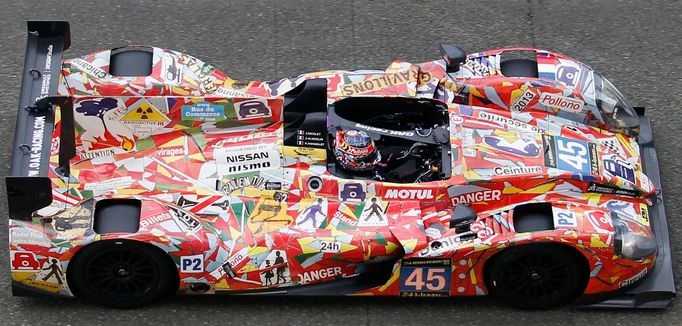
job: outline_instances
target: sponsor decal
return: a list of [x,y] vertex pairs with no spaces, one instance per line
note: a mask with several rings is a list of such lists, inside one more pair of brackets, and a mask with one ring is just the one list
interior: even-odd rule
[[164,157],[183,156],[187,154],[186,148],[183,146],[172,146],[174,147],[169,147],[157,148],[156,153],[157,156],[162,157]]
[[383,197],[386,199],[433,199],[434,197],[432,189],[388,189]]
[[619,285],[620,288],[626,287],[631,285],[642,279],[646,276],[648,272],[648,268],[644,268],[643,270],[634,276],[626,280],[620,282]]
[[490,75],[490,67],[487,65],[491,62],[484,58],[467,58],[464,64],[464,67],[468,68],[471,72],[478,76],[486,76]]
[[257,144],[253,145],[215,149],[214,153],[218,166],[218,171],[219,175],[231,175],[249,172],[259,171],[280,168],[280,154],[275,144]]
[[[248,187],[252,187],[261,190],[280,190],[278,189],[267,189],[270,188],[276,188],[276,183],[268,182],[265,178],[258,176],[253,176],[249,177],[244,177],[229,179],[223,181],[222,190],[223,194],[229,195],[236,190]],[[281,183],[279,183],[279,188],[281,188]]]
[[281,190],[282,188],[282,183],[280,182],[266,182],[265,185],[264,189],[267,190]]
[[599,174],[599,152],[597,148],[597,144],[593,143],[589,143],[590,159],[590,172],[593,174]]
[[553,136],[547,135],[543,135],[543,148],[545,165],[549,167],[555,167],[557,166],[555,149],[554,150],[554,145]]
[[552,93],[548,93],[544,92],[546,93],[541,93],[539,101],[543,105],[568,111],[577,113],[582,111],[584,105],[583,101],[578,99],[567,97],[560,95]]
[[453,205],[462,204],[467,204],[479,202],[489,202],[496,201],[500,200],[501,190],[480,190],[463,193],[457,193],[458,186],[454,186],[449,189],[449,192]]
[[128,188],[132,185],[133,179],[129,175],[124,177],[114,178],[99,182],[88,183],[84,184],[84,190],[100,191],[104,191],[117,189],[124,188]]
[[499,176],[524,175],[525,174],[542,174],[542,167],[538,166],[521,166],[519,167],[497,167],[493,169],[494,175]]
[[200,102],[193,105],[182,106],[181,110],[182,118],[183,120],[206,121],[220,121],[225,119],[224,107],[222,105],[218,105],[206,102]]
[[553,210],[553,216],[554,224],[555,228],[577,228],[577,216],[575,212],[554,207]]
[[53,243],[47,237],[44,233],[32,229],[26,228],[11,228],[9,235],[11,245],[33,245],[42,247],[51,248]]
[[422,256],[436,256],[440,255],[445,252],[449,251],[456,248],[462,241],[461,235],[452,235],[437,240],[432,242],[425,248],[418,253]]
[[[494,235],[494,231],[492,227],[486,225],[486,221],[482,220],[473,222],[470,226],[470,230],[475,233],[477,238],[481,240],[484,240]],[[502,221],[507,222],[503,218],[499,217],[499,213],[493,216],[496,221]],[[509,230],[508,224],[498,223],[503,227],[508,230]]]
[[237,118],[240,120],[271,117],[272,113],[270,108],[267,104],[267,100],[251,100],[233,104],[237,114]]
[[45,60],[44,69],[42,75],[40,94],[36,99],[36,101],[49,95],[51,83],[52,75],[51,70],[50,72],[53,50],[53,45],[49,44],[47,47],[46,59]]
[[246,98],[253,98],[257,96],[250,94],[249,94],[245,92],[229,89],[219,86],[214,93],[214,95],[216,95],[233,98],[231,97]]
[[61,285],[59,284],[55,284],[52,280],[51,282],[43,281],[39,279],[26,279],[21,282],[31,287],[34,287],[42,290],[48,292],[54,293],[58,293],[61,289]]
[[639,196],[639,192],[634,190],[624,189],[607,185],[592,183],[591,182],[587,190],[589,192],[601,193],[608,194],[623,195],[633,197]]
[[231,267],[235,267],[242,263],[247,257],[248,249],[249,248],[242,248],[241,250],[227,260],[227,262]]
[[364,80],[349,84],[343,85],[341,91],[343,96],[350,96],[360,94],[370,93],[376,91],[409,83],[410,82],[416,82],[418,78],[422,84],[428,84],[433,78],[429,72],[425,71],[420,72],[416,70],[410,70],[408,71],[399,72],[391,74],[385,74],[368,78]]
[[215,147],[219,147],[225,144],[226,143],[236,143],[254,139],[266,137],[271,137],[276,134],[274,134],[269,132],[256,132],[252,133],[249,133],[245,135],[240,136],[226,137],[221,139],[215,146]]
[[38,116],[34,118],[33,125],[33,129],[30,148],[30,152],[28,168],[28,176],[39,176],[41,167],[41,160],[43,148],[43,143],[45,130],[45,126],[46,120],[45,116]]
[[647,205],[645,204],[640,204],[640,209],[639,222],[643,225],[647,226],[648,228],[650,225],[649,214],[649,210]]
[[173,217],[170,213],[166,212],[159,214],[147,217],[147,218],[141,220],[140,223],[140,227],[145,228],[146,228],[152,225],[161,223],[165,221],[171,220]]
[[70,60],[71,65],[75,67],[79,70],[97,78],[104,78],[107,76],[107,72],[80,58]]
[[47,47],[46,60],[45,58],[44,70],[46,70],[46,71],[51,69],[51,64],[53,53],[53,45],[51,44],[50,43]]
[[400,136],[407,136],[409,137],[414,136],[415,133],[411,131],[403,131],[391,130],[375,127],[362,124],[356,122],[355,127],[366,130],[371,132],[375,132],[387,135]]
[[214,79],[211,75],[215,68],[209,64],[203,62],[193,57],[191,57],[183,53],[184,54],[180,54],[180,60],[185,63],[187,68],[201,81],[200,86],[206,93],[214,93],[217,87],[216,87]]
[[480,119],[486,120],[502,124],[510,129],[530,132],[537,133],[544,133],[544,130],[539,128],[517,120],[498,115],[485,112],[479,112],[478,117]]
[[526,108],[530,103],[533,100],[538,96],[530,89],[526,89],[514,102],[510,107],[510,110],[514,112],[519,112]]
[[180,209],[175,208],[171,208],[171,211],[175,218],[175,220],[184,231],[189,233],[193,233],[197,231],[201,228],[201,223],[197,220],[190,214]]
[[248,248],[243,248],[227,260],[219,267],[209,274],[216,279],[219,279],[225,275],[230,278],[234,278],[237,276],[235,270],[247,257]]
[[303,272],[303,273],[299,275],[299,284],[305,284],[310,283],[342,275],[342,271],[341,267],[330,267],[326,268],[317,270]]
[[444,258],[440,259],[434,258],[415,258],[402,261],[400,269],[400,295],[403,297],[444,297],[449,296],[451,285],[451,262],[449,258]]
[[186,256],[181,256],[180,261],[181,272],[186,273],[200,273],[204,272],[204,258],[202,254],[196,254],[198,255]]

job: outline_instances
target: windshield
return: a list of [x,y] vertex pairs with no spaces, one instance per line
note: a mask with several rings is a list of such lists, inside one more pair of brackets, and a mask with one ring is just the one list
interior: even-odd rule
[[603,116],[604,122],[608,125],[616,129],[633,129],[639,127],[639,119],[635,111],[618,89],[607,79],[599,74],[595,73],[595,79],[597,94],[596,103]]

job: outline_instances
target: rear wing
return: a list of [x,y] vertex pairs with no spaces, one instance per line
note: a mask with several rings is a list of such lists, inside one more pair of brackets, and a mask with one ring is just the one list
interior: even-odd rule
[[35,211],[52,203],[51,183],[48,174],[52,135],[55,125],[55,109],[59,109],[64,122],[61,129],[59,162],[60,166],[57,172],[68,177],[68,159],[75,155],[72,105],[70,97],[56,97],[59,82],[63,51],[70,46],[70,34],[69,23],[62,21],[28,21],[28,35],[21,89],[12,154],[10,175],[6,178],[9,212],[10,218],[28,220]]

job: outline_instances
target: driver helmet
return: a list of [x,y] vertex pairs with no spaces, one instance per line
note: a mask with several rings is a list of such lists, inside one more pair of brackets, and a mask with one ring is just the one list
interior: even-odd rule
[[334,152],[335,158],[341,168],[352,171],[365,171],[373,169],[376,164],[381,160],[380,154],[376,147],[372,138],[364,131],[350,130],[338,130],[335,139]]

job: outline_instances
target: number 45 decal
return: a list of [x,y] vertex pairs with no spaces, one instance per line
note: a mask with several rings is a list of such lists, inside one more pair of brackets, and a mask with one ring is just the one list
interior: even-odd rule
[[451,268],[449,259],[434,259],[420,260],[416,259],[412,260],[403,261],[400,273],[400,291],[403,296],[445,296],[449,295],[451,284]]
[[594,150],[593,145],[583,140],[571,139],[563,137],[545,136],[545,144],[550,146],[551,153],[545,153],[545,162],[547,166],[554,167],[563,170],[587,175],[593,173],[597,173],[597,166],[596,157],[592,157]]
[[446,285],[446,272],[445,268],[434,268],[423,267],[419,268],[413,268],[410,274],[409,274],[404,282],[404,287],[413,289],[416,291],[441,291],[445,289]]

